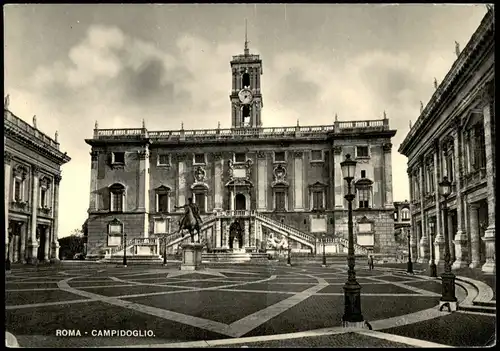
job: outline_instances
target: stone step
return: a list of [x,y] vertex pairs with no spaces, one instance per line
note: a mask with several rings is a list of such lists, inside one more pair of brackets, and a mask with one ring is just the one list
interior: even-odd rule
[[496,308],[496,300],[492,300],[490,301],[473,301],[473,305],[476,306],[492,307]]
[[478,312],[485,313],[489,314],[496,315],[496,307],[481,306],[471,305],[459,305],[458,308],[460,310],[474,312]]

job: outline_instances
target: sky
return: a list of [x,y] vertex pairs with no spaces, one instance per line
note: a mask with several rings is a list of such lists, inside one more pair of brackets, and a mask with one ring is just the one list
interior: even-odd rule
[[9,110],[32,125],[32,115],[37,115],[37,127],[52,138],[57,130],[62,152],[66,151],[72,160],[63,167],[60,189],[59,238],[81,227],[87,216],[90,186],[90,147],[83,140],[92,137],[95,121],[102,128],[139,128],[144,118],[148,130],[179,130],[182,122],[185,129],[210,128],[229,128],[231,123],[229,94],[231,86],[230,60],[232,56],[243,53],[246,18],[250,52],[261,55],[263,62],[262,90],[264,102],[262,117],[264,127],[306,125],[332,124],[337,113],[339,121],[381,119],[385,110],[392,130],[397,129],[392,152],[394,202],[409,199],[406,158],[396,152],[409,129],[409,121],[415,122],[420,112],[420,101],[426,104],[434,91],[434,77],[440,83],[456,59],[455,40],[463,49],[487,12],[484,5],[443,5],[265,4],[165,4],[43,5],[4,5],[4,90],[10,97]]

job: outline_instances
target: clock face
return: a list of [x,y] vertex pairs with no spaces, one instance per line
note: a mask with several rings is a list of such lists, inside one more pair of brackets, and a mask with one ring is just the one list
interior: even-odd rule
[[251,91],[247,89],[244,89],[240,91],[238,95],[240,100],[243,104],[247,104],[251,102],[253,98]]

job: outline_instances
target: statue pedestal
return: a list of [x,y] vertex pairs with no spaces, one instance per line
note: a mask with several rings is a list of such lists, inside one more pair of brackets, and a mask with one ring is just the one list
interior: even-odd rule
[[198,243],[191,243],[187,244],[182,245],[183,256],[181,265],[179,270],[189,270],[193,271],[202,269],[202,255],[203,245]]

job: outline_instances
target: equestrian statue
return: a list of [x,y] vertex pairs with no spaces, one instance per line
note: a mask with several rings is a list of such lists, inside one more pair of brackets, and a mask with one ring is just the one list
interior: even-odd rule
[[185,229],[189,231],[191,238],[191,243],[195,243],[194,236],[194,231],[196,230],[198,237],[198,243],[200,243],[200,227],[203,222],[199,214],[199,209],[197,205],[193,203],[192,198],[188,198],[188,203],[182,206],[173,206],[177,209],[184,208],[185,214],[179,222],[179,232]]

